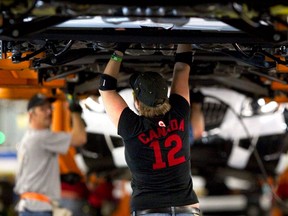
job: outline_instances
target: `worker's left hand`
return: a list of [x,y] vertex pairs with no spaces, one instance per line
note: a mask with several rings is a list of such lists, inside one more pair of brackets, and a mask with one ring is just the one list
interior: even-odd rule
[[123,42],[121,42],[116,45],[115,50],[121,51],[124,55],[125,52],[129,47],[131,43]]
[[82,113],[82,107],[80,105],[78,100],[74,98],[71,94],[66,94],[66,97],[68,101],[69,105],[69,109],[71,112]]

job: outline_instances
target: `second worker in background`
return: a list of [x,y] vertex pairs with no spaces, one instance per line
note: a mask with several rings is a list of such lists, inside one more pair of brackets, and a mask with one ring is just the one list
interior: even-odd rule
[[85,126],[78,108],[73,107],[70,106],[73,127],[71,133],[63,132],[52,132],[50,128],[52,121],[52,104],[55,99],[46,97],[45,95],[38,93],[31,98],[28,104],[27,108],[29,119],[29,128],[20,142],[17,147],[17,155],[19,163],[19,169],[16,176],[16,181],[15,192],[21,197],[17,207],[20,216],[52,216],[52,201],[59,201],[61,197],[60,178],[59,172],[58,155],[66,153],[70,145],[75,146],[80,146],[85,144],[87,140]]

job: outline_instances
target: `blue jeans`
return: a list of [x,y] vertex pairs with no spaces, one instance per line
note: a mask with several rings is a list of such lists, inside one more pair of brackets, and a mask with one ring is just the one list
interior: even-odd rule
[[27,210],[19,212],[19,216],[52,216],[52,212],[50,211],[34,211],[36,212],[32,211]]
[[74,199],[62,198],[59,203],[61,207],[64,207],[72,211],[73,215],[74,216],[88,216],[88,213],[86,212],[84,212],[85,205],[87,205],[87,202],[83,200],[79,199]]

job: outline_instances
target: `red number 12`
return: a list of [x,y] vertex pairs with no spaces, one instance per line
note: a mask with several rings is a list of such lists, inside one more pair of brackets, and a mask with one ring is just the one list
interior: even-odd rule
[[[165,141],[164,146],[168,148],[169,147],[171,147],[172,143],[173,143],[177,144],[169,151],[167,156],[168,162],[168,166],[174,166],[179,164],[185,162],[185,158],[184,156],[176,157],[176,155],[181,149],[183,145],[182,140],[179,135],[174,134],[174,135],[169,136]],[[162,155],[160,147],[160,144],[158,140],[154,140],[150,145],[153,149],[154,150],[155,162],[153,165],[153,169],[159,169],[167,167],[166,162],[163,161]]]

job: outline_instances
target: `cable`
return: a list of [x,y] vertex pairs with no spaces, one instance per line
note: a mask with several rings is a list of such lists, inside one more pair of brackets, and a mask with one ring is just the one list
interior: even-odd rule
[[73,40],[69,40],[63,49],[57,53],[54,53],[54,54],[56,57],[61,55],[65,52],[73,45],[74,41]]

